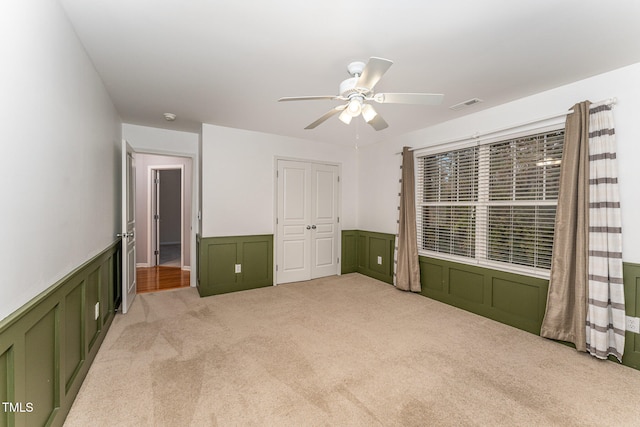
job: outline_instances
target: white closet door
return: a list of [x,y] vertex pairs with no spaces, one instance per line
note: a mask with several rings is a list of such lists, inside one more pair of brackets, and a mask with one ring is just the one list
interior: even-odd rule
[[295,161],[278,160],[277,196],[277,241],[276,245],[277,283],[300,281],[337,274],[338,270],[338,258],[337,254],[338,240],[338,167],[334,165],[326,165]]
[[310,249],[311,243],[310,236],[311,200],[311,166],[307,163],[280,160],[278,164],[278,216],[277,233],[278,237],[277,248],[277,284],[310,279]]
[[312,164],[312,183],[313,187],[312,196],[311,239],[312,245],[311,278],[317,278],[337,274],[338,260],[337,250],[338,228],[338,211],[337,207],[338,193],[338,168],[334,165]]

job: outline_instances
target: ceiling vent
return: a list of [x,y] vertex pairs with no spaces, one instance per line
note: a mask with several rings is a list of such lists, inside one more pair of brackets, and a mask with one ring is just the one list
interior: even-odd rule
[[454,105],[448,108],[455,111],[478,103],[483,102],[484,101],[478,98],[473,98],[468,100]]

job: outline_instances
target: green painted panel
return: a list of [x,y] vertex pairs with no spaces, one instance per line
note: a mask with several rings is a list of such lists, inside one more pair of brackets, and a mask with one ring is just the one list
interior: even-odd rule
[[[424,285],[420,294],[533,333],[539,334],[540,326],[544,313],[548,284],[547,280],[433,258],[420,256],[421,281]],[[429,285],[425,286],[425,280],[429,283],[431,277],[442,280],[442,290],[432,289]]]
[[83,322],[83,299],[84,281],[81,281],[74,289],[65,296],[65,308],[63,314],[64,320],[64,344],[65,356],[63,361],[65,390],[68,390],[81,366],[82,361],[84,357]]
[[453,296],[460,299],[479,304],[484,303],[484,276],[467,270],[456,268],[449,268],[449,293]]
[[357,238],[357,252],[358,256],[357,265],[360,273],[360,269],[368,269],[368,259],[369,261],[368,251],[369,247],[368,242],[368,236],[363,233],[365,232],[360,231]]
[[372,270],[382,274],[388,274],[390,266],[389,252],[388,247],[389,241],[381,238],[369,237],[369,248],[368,267]]
[[214,244],[208,245],[208,258],[209,280],[217,284],[231,284],[236,282],[237,276],[234,269],[237,262],[237,243],[218,243]]
[[[357,243],[357,252],[358,256],[357,265],[357,271],[360,273],[388,283],[393,283],[393,252],[395,237],[393,234],[388,234],[358,230],[356,239]],[[382,257],[382,264],[378,264],[378,256]]]
[[358,237],[357,231],[353,230],[346,231],[342,231],[341,269],[341,273],[344,274],[356,272],[358,267],[358,251],[357,247]]
[[494,308],[527,320],[536,319],[539,312],[539,287],[513,281],[506,280],[494,277],[492,283],[492,305]]
[[[198,290],[201,296],[206,296],[273,285],[273,235],[256,235],[252,236],[211,237],[199,238],[198,251],[200,263],[198,267]],[[235,264],[241,264],[241,273],[235,273]]]
[[[640,315],[640,277],[636,275],[635,280],[635,292],[633,293],[634,297],[633,311],[630,313],[633,313],[633,316],[639,317]],[[640,274],[640,271],[638,271],[634,274]]]
[[[100,298],[99,296],[100,303],[101,325],[104,325],[107,321],[109,316],[109,312],[113,310],[112,298],[113,290],[112,286],[102,285],[100,288]],[[113,260],[111,259],[107,262],[106,268],[101,269],[102,276],[101,277],[101,284],[108,284],[113,283]]]
[[99,303],[100,287],[100,266],[98,268],[90,272],[86,281],[85,294],[85,314],[86,318],[85,322],[86,328],[85,334],[87,342],[89,345],[89,351],[95,343],[100,331],[100,318],[96,319],[95,316],[95,307],[96,303]]
[[[625,296],[625,307],[627,316],[636,317],[640,317],[640,264],[623,263],[623,272]],[[623,364],[640,370],[640,335],[627,331],[625,337],[625,349],[623,357]]]
[[[0,402],[8,402],[12,400],[9,397],[10,375],[9,375],[11,367],[10,366],[10,353],[11,349],[9,349],[0,355]],[[9,426],[8,413],[3,410],[0,410],[0,427],[4,427]]]
[[442,292],[444,291],[443,270],[443,266],[426,262],[421,268],[421,287],[424,289],[428,289]]
[[201,238],[199,234],[196,234],[196,268],[195,272],[196,276],[196,283],[199,289],[199,285],[201,277],[201,268],[203,264],[201,257]]
[[273,262],[271,258],[264,255],[270,253],[272,248],[269,239],[264,241],[246,242],[242,242],[241,249],[242,281],[250,283],[263,282],[268,284],[269,279],[272,275],[273,267]]
[[25,346],[24,365],[28,368],[25,375],[25,400],[32,403],[34,410],[29,415],[29,425],[44,426],[52,416],[55,409],[59,404],[59,400],[56,356],[57,350],[56,317],[57,305],[34,324],[25,335]]

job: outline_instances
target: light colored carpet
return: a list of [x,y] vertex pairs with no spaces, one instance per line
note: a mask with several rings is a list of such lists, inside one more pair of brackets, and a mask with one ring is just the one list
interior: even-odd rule
[[413,426],[518,426],[621,426],[640,425],[640,371],[578,353],[568,347],[418,295],[401,292],[393,287],[358,274],[340,276],[203,298],[199,298],[194,288],[138,295],[129,314],[117,315],[68,416],[65,426],[234,426],[239,425],[286,426]]

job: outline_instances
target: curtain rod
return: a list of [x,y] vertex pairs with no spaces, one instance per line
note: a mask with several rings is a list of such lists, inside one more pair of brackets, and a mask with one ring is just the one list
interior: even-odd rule
[[[518,124],[481,133],[477,132],[473,135],[449,140],[435,144],[431,144],[415,148],[409,148],[409,151],[414,151],[426,148],[429,148],[459,142],[470,140],[476,140],[481,137],[494,134],[508,130],[515,129],[536,123],[568,115],[573,113],[573,110],[569,110],[564,112],[558,113]],[[604,105],[614,105],[618,102],[616,96],[605,100],[590,104],[590,109]],[[396,154],[402,154],[402,152],[397,152]]]

